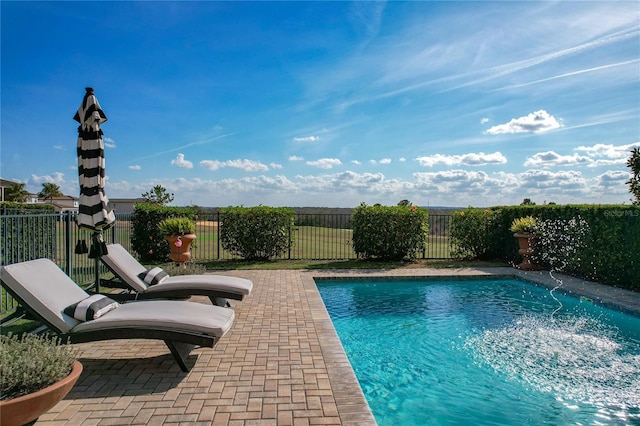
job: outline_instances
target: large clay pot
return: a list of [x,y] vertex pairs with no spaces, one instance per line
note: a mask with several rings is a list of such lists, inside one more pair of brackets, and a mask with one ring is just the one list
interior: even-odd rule
[[75,384],[80,376],[83,369],[82,364],[76,360],[73,365],[72,371],[68,376],[57,382],[39,391],[30,394],[7,400],[0,401],[0,426],[21,426],[32,422],[55,406],[59,402],[64,398]]
[[522,256],[523,260],[520,264],[516,266],[518,269],[525,270],[538,270],[541,268],[539,266],[532,263],[531,258],[534,252],[534,244],[535,236],[532,234],[515,233],[514,236],[517,240],[519,245],[518,253]]
[[196,239],[196,234],[186,234],[184,235],[176,235],[166,236],[165,238],[169,243],[171,252],[170,253],[170,259],[177,263],[182,263],[186,262],[191,259],[190,246],[192,241]]

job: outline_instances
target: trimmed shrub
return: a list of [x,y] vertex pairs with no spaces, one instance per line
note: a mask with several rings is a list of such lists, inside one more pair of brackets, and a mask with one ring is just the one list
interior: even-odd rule
[[363,202],[355,211],[352,218],[353,230],[353,244],[354,250],[358,256],[367,259],[377,258],[390,260],[415,259],[419,253],[425,249],[428,230],[428,214],[426,210],[415,206],[406,205],[400,206],[384,206],[378,205],[368,206]]
[[160,230],[159,225],[164,219],[171,218],[184,217],[192,219],[196,219],[200,210],[198,207],[171,207],[148,203],[139,203],[134,205],[134,211],[132,217],[132,234],[131,239],[132,249],[138,254],[138,258],[143,262],[164,262],[168,258],[170,251],[169,243],[165,240],[165,234]]
[[452,241],[452,257],[467,259],[489,260],[496,254],[491,244],[496,236],[497,225],[499,216],[499,211],[488,209],[477,209],[470,207],[465,210],[453,212],[450,228],[450,237]]
[[295,213],[291,208],[277,208],[264,206],[248,207],[230,207],[222,209],[220,215],[220,238],[222,247],[226,250],[247,260],[265,260],[283,254],[293,246],[293,229]]

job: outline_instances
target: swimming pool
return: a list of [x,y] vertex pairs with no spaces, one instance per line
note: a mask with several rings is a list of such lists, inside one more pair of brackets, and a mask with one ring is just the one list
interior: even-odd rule
[[368,280],[316,280],[319,291],[377,422],[382,425],[492,424],[496,425],[551,424],[640,424],[640,318],[598,305],[584,298],[550,294],[548,290],[518,279],[493,279]]

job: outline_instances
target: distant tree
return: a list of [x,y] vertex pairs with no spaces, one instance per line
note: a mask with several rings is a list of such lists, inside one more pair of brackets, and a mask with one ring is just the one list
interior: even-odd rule
[[152,190],[142,194],[142,196],[146,201],[154,203],[158,205],[165,205],[171,203],[174,199],[174,193],[169,194],[166,189],[162,185],[157,185],[152,188]]
[[26,189],[26,183],[16,183],[18,182],[12,184],[5,189],[5,201],[20,202],[26,202],[30,193]]
[[629,185],[629,191],[635,198],[635,200],[632,200],[633,204],[640,205],[640,148],[634,148],[631,152],[631,154],[626,164],[631,170],[632,176],[629,181],[625,183]]
[[408,200],[405,199],[400,201],[396,204],[399,206],[410,206],[413,204]]
[[536,205],[536,203],[531,200],[532,199],[526,198],[524,198],[520,205]]
[[51,203],[54,197],[58,197],[63,196],[59,186],[53,183],[42,183],[42,190],[37,194],[39,198],[41,198],[45,200],[49,199]]

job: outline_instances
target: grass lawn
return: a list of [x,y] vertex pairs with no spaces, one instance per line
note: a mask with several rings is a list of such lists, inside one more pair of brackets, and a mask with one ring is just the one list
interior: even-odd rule
[[248,269],[277,270],[297,269],[316,270],[339,269],[397,269],[436,268],[461,268],[484,267],[493,267],[512,266],[505,262],[496,262],[466,261],[450,259],[439,259],[435,260],[427,259],[420,259],[413,261],[380,261],[358,260],[283,260],[261,261],[228,260],[222,261],[204,262],[207,271],[239,270]]

